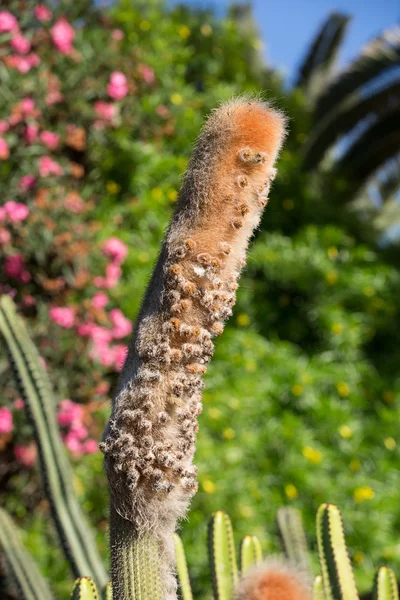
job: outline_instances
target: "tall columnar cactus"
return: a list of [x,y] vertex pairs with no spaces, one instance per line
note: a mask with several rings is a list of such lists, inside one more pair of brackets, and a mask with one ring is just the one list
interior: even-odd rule
[[211,114],[198,140],[181,188],[176,208],[145,296],[113,403],[111,418],[104,434],[102,446],[111,493],[111,554],[113,589],[117,600],[127,599],[127,592],[134,584],[124,580],[132,576],[125,569],[120,550],[129,551],[129,539],[139,540],[150,533],[156,542],[160,553],[159,567],[164,581],[163,600],[176,598],[176,583],[173,575],[174,555],[172,537],[178,519],[185,514],[190,499],[196,491],[196,469],[192,464],[202,385],[201,378],[213,353],[212,338],[222,332],[225,320],[231,315],[240,272],[245,263],[247,245],[266,205],[270,183],[275,175],[274,163],[284,137],[285,119],[280,113],[262,102],[243,98],[226,103]]
[[39,451],[40,469],[43,480],[45,493],[49,501],[53,517],[62,547],[75,575],[91,575],[101,585],[105,585],[107,578],[106,572],[95,544],[94,536],[78,502],[72,485],[73,475],[59,432],[56,418],[55,403],[48,377],[41,363],[39,355],[27,332],[24,322],[16,313],[13,301],[7,295],[0,298],[0,334],[9,355],[20,394],[25,399],[28,413]]
[[306,573],[311,574],[311,564],[306,535],[305,534],[302,518],[300,511],[291,507],[281,507],[277,513],[277,521],[279,533],[282,543],[285,555],[290,562]]

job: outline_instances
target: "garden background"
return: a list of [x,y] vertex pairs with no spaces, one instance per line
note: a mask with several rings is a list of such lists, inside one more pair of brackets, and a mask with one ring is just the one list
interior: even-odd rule
[[[60,429],[74,465],[76,492],[97,533],[98,545],[107,557],[107,486],[97,445],[109,413],[109,400],[144,289],[177,196],[180,179],[204,117],[217,104],[237,93],[256,92],[285,110],[290,118],[290,133],[278,165],[279,171],[262,224],[252,247],[233,316],[217,347],[206,381],[195,463],[199,466],[199,489],[182,529],[196,598],[207,598],[206,532],[208,515],[220,508],[228,510],[238,536],[251,532],[259,536],[267,553],[278,549],[274,521],[277,508],[285,504],[301,508],[312,546],[316,508],[325,500],[341,506],[360,589],[369,588],[372,570],[382,561],[400,571],[399,419],[400,415],[400,249],[397,235],[400,216],[398,197],[400,132],[399,84],[400,36],[398,28],[383,32],[340,72],[336,68],[337,53],[348,29],[349,17],[340,13],[329,15],[307,49],[292,88],[264,59],[250,5],[232,6],[226,15],[184,6],[169,7],[160,0],[120,1],[105,9],[87,0],[46,5],[28,0],[5,0],[0,16],[0,292],[12,295],[27,323],[55,387]],[[25,543],[60,598],[68,597],[68,568],[56,543],[36,464],[36,448],[5,357],[0,353],[0,500],[22,529]]]

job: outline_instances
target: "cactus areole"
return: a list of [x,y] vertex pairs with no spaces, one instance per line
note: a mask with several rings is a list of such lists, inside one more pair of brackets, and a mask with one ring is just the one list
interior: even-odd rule
[[285,135],[285,117],[266,103],[243,97],[226,103],[212,113],[199,136],[183,180],[176,207],[145,295],[113,402],[112,413],[101,443],[110,488],[111,516],[110,533],[114,598],[128,598],[130,587],[117,582],[123,575],[117,564],[117,548],[121,547],[119,535],[124,539],[124,522],[136,541],[151,535],[158,546],[164,600],[175,598],[173,533],[178,519],[185,515],[189,501],[197,489],[196,468],[192,463],[201,404],[202,377],[213,354],[213,337],[222,333],[225,321],[232,313],[240,273],[246,261],[247,246],[267,203],[270,184],[276,173],[274,164]]

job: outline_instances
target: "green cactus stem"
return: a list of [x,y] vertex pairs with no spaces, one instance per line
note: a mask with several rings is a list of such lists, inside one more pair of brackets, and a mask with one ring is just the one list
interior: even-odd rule
[[108,582],[103,591],[103,600],[113,600],[113,596],[112,583],[110,582]]
[[277,515],[277,521],[279,534],[285,555],[291,564],[298,567],[303,573],[311,574],[311,563],[309,551],[302,518],[300,511],[291,507],[283,507],[278,510]]
[[174,539],[177,569],[178,579],[182,596],[182,600],[193,600],[193,598],[185,553],[183,544],[181,539],[178,534],[174,533]]
[[247,535],[242,538],[240,545],[239,556],[240,571],[242,576],[253,566],[259,564],[262,560],[262,552],[261,545],[257,537],[251,535]]
[[324,592],[327,600],[358,600],[359,598],[355,583],[354,576],[346,544],[341,514],[338,508],[332,504],[322,504],[317,513],[317,537],[319,558],[323,581]]
[[321,576],[317,576],[314,581],[313,588],[312,596],[313,600],[326,600],[324,592],[323,581]]
[[18,593],[18,597],[22,600],[52,600],[52,595],[47,583],[41,574],[34,561],[24,547],[17,527],[12,520],[4,510],[0,508],[0,548],[6,559],[13,585]]
[[398,585],[395,574],[394,574],[393,570],[385,566],[381,566],[377,571],[374,583],[373,594],[373,600],[399,600]]
[[210,521],[208,533],[209,561],[212,578],[214,597],[215,600],[231,600],[233,597],[234,590],[238,582],[238,575],[232,525],[229,516],[222,511],[217,511],[212,517]]
[[51,387],[48,377],[41,363],[39,355],[28,334],[22,319],[17,315],[13,301],[7,296],[1,296],[0,301],[0,333],[8,353],[19,392],[26,402],[28,416],[39,450],[40,471],[43,479],[45,493],[48,499],[53,517],[63,550],[76,577],[82,574],[91,575],[102,586],[107,582],[107,576],[95,543],[94,536],[78,503],[72,486],[73,474],[59,433]]
[[71,600],[99,600],[98,592],[96,585],[93,580],[89,577],[79,577],[74,583],[71,594]]

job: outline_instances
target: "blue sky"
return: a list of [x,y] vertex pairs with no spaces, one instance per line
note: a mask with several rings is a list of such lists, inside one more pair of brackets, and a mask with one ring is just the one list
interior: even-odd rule
[[[341,64],[348,61],[356,55],[360,47],[384,28],[393,27],[396,23],[400,25],[400,0],[253,0],[254,12],[265,48],[265,55],[269,62],[284,72],[287,77],[291,80],[309,42],[317,29],[327,15],[334,10],[353,15],[339,59]],[[229,5],[229,0],[192,0],[187,3],[207,7],[214,6],[218,8],[218,12]]]

